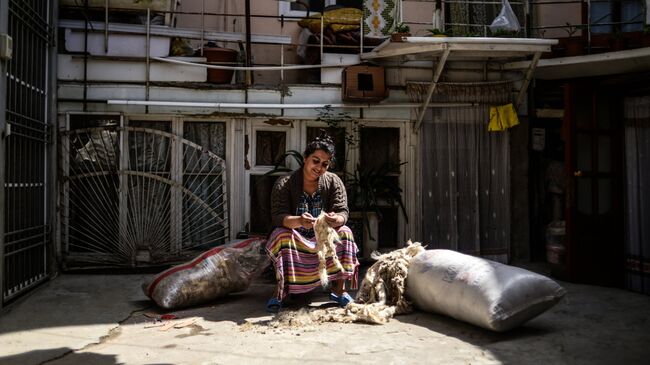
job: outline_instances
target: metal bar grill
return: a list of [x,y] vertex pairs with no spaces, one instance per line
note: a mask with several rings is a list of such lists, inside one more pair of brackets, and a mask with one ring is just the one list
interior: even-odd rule
[[[225,123],[190,123],[185,127],[181,118],[174,118],[171,125],[166,122],[129,120],[126,127],[119,115],[83,114],[69,114],[67,130],[60,132],[62,152],[62,225],[64,266],[69,267],[133,267],[185,260],[200,251],[224,243],[229,237],[225,160],[211,150],[221,150],[225,144]],[[190,139],[182,138],[185,132]]]
[[6,110],[0,110],[4,115],[6,123],[4,145],[4,215],[2,262],[2,301],[7,302],[44,280],[47,275],[46,255],[50,234],[47,215],[48,183],[46,177],[48,167],[47,156],[50,128],[48,118],[48,54],[53,34],[50,24],[49,1],[29,0],[9,0],[7,4],[7,32],[13,39],[13,58],[7,62],[5,74]]

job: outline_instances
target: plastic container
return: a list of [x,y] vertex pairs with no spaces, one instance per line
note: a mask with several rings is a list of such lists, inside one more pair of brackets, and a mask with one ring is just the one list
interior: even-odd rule
[[564,239],[566,231],[565,221],[553,221],[547,226],[546,233],[546,244],[547,262],[554,264],[560,264],[564,263],[566,248],[564,245]]
[[563,245],[546,244],[546,249],[547,261],[552,264],[563,264],[565,259],[566,249]]
[[546,243],[549,244],[559,245],[563,245],[564,241],[564,237],[566,232],[565,221],[553,221],[547,226],[546,233]]

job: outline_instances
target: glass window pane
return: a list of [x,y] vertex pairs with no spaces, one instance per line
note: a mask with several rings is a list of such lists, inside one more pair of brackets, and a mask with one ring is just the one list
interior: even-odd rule
[[209,149],[210,151],[225,160],[226,131],[225,122],[184,122],[184,138],[201,146]]
[[576,189],[577,207],[578,212],[585,214],[592,214],[593,210],[592,205],[592,180],[587,178],[579,178],[575,180],[577,185]]
[[183,185],[186,189],[183,195],[182,222],[183,246],[192,248],[203,249],[223,243],[228,234],[227,213],[225,207],[226,199],[222,161],[225,157],[226,131],[224,122],[185,122],[183,126],[183,133],[184,139],[191,141],[208,150],[219,157],[205,153],[203,149],[198,149],[191,145],[183,145]]
[[317,127],[307,127],[307,138],[306,142],[308,143],[321,134],[321,129],[325,129],[329,135],[333,138],[335,146],[335,163],[330,167],[329,171],[336,172],[340,172],[344,171],[346,159],[346,149],[345,132],[345,128],[339,127],[338,128],[332,127],[325,128]]
[[612,172],[612,163],[611,159],[612,155],[611,146],[611,136],[598,136],[598,171],[603,172]]
[[586,134],[578,133],[576,140],[576,169],[583,171],[592,171],[592,140],[591,136]]
[[599,100],[596,104],[596,119],[597,127],[601,129],[608,129],[612,128],[612,117],[611,104],[603,94],[603,98]]
[[256,146],[256,165],[269,166],[274,166],[286,151],[286,133],[283,131],[257,131],[255,140]]
[[272,228],[270,207],[271,203],[271,194],[273,186],[278,177],[279,176],[270,176],[250,175],[250,232],[268,234]]
[[611,178],[602,178],[598,180],[598,214],[606,214],[610,212],[612,208],[613,190],[612,192],[613,187]]
[[613,19],[612,16],[613,5],[611,1],[597,1],[591,3],[590,12],[591,24],[591,31],[594,33],[611,33],[613,29],[612,25],[607,23],[611,23]]
[[[170,172],[171,160],[170,138],[145,131],[129,131],[128,135],[129,147],[129,163],[130,169],[138,171],[145,171],[155,173],[159,173],[165,176],[169,175],[165,172]],[[171,123],[167,121],[144,121],[130,120],[128,123],[130,127],[144,128],[164,131],[170,133],[171,131]]]
[[392,168],[390,172],[399,173],[399,128],[377,128],[365,127],[361,129],[361,152],[360,161],[362,169],[379,169],[388,165]]
[[574,114],[576,126],[579,128],[589,128],[592,124],[592,94],[584,89],[580,88],[576,94],[575,105],[575,109]]
[[106,115],[84,114],[70,114],[70,129],[74,130],[75,129],[97,127],[119,126],[120,120],[120,115]]
[[621,0],[621,21],[625,23],[629,21],[629,24],[623,24],[622,29],[623,32],[628,32],[643,31],[643,26],[644,22],[645,14],[644,4],[639,0]]

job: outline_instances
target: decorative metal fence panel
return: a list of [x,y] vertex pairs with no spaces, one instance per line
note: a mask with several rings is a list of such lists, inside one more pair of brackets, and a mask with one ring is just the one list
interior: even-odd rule
[[4,222],[2,259],[2,302],[11,300],[47,278],[47,252],[50,239],[50,228],[47,215],[48,183],[47,179],[48,163],[47,153],[50,137],[50,123],[48,119],[48,56],[53,37],[50,16],[50,2],[38,0],[8,0],[3,8],[8,11],[0,17],[6,16],[7,32],[13,41],[13,56],[7,63],[5,76],[6,108],[1,111],[5,117],[3,163],[0,168],[4,168],[4,202],[2,218]]
[[[214,147],[207,141],[200,145],[171,133],[171,123],[160,122],[130,121],[127,127],[119,115],[94,115],[79,114],[70,116],[68,130],[61,132],[62,200],[62,240],[66,267],[135,267],[183,260],[209,247],[225,243],[229,235],[225,166],[225,160],[211,151]],[[207,136],[211,131],[199,128],[198,135]],[[210,127],[222,127],[219,123],[212,123]]]

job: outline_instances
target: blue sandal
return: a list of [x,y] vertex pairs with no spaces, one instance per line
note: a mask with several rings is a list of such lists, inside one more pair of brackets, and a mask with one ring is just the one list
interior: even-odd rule
[[340,307],[345,307],[349,303],[354,302],[354,299],[346,292],[345,292],[340,296],[335,295],[337,294],[331,293],[330,294],[330,300],[337,302]]
[[274,297],[273,297],[268,300],[266,307],[266,311],[270,313],[278,313],[282,307],[282,302],[278,299]]

